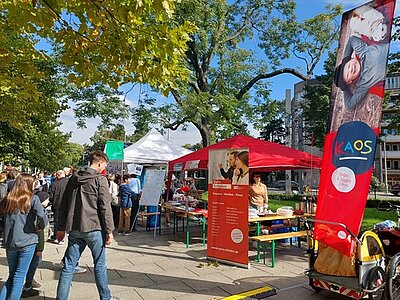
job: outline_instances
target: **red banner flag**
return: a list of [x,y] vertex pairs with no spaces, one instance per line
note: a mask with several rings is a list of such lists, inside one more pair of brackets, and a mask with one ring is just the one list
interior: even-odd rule
[[350,256],[354,247],[354,240],[349,233],[343,227],[318,223],[318,219],[345,224],[354,235],[358,235],[368,194],[373,165],[377,139],[381,117],[385,78],[391,28],[395,4],[395,0],[376,0],[343,14],[334,82],[331,99],[329,123],[329,131],[325,141],[316,217],[317,221],[314,233],[316,239],[336,249],[346,255]]

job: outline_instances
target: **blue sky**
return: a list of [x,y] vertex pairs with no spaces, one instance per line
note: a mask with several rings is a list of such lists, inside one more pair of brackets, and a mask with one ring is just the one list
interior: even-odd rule
[[[329,3],[334,4],[342,4],[345,11],[352,9],[368,1],[362,0],[297,0],[297,15],[299,21],[315,16],[317,14],[325,11],[325,5]],[[77,130],[72,110],[71,108],[62,114],[60,119],[63,123],[61,130],[65,132],[74,132],[70,141],[80,143],[90,143],[89,139],[93,134],[99,121],[95,119],[88,120],[87,125],[88,128],[84,130]],[[286,89],[293,89],[293,85],[299,81],[299,79],[290,74],[282,74],[269,80],[272,98],[280,100],[284,99]],[[182,145],[188,143],[193,144],[199,142],[201,139],[199,134],[193,126],[189,126],[188,130],[184,132],[179,130],[169,133],[169,140],[177,144]],[[135,106],[140,96],[139,85],[128,94],[126,99],[128,104]],[[296,59],[290,59],[283,62],[281,66],[295,68],[304,67],[300,61]],[[134,130],[130,120],[125,120],[124,123],[127,133],[132,134]],[[323,58],[316,68],[313,74],[318,75],[323,72]],[[391,44],[392,51],[400,51],[399,43]],[[142,86],[141,91],[150,91],[148,87]],[[399,15],[400,7],[396,7],[396,11],[395,16]],[[162,96],[156,96],[156,98],[163,102],[165,101]],[[130,86],[126,86],[121,89],[126,92]],[[340,17],[338,21],[340,22]]]

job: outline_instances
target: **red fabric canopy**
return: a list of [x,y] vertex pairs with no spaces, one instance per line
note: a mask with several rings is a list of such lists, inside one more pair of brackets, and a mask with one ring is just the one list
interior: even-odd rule
[[249,167],[252,169],[257,169],[261,171],[287,170],[304,169],[320,169],[322,160],[320,157],[285,146],[279,144],[257,139],[248,136],[238,135],[233,137],[191,153],[169,162],[169,171],[189,170],[198,169],[208,169],[208,156],[209,150],[218,149],[232,149],[249,148]]

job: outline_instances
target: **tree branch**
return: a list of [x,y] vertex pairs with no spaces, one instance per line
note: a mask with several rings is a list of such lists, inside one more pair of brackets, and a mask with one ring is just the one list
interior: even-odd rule
[[178,120],[174,122],[169,124],[163,125],[163,128],[174,130],[177,130],[179,126],[187,122],[193,117],[197,114],[198,110],[199,109],[195,109],[191,115],[186,116],[180,120]]
[[247,92],[260,80],[265,79],[271,78],[278,75],[286,73],[291,74],[303,80],[307,80],[309,77],[309,75],[305,76],[296,70],[291,68],[284,68],[265,74],[260,74],[255,77],[251,80],[235,95],[236,99],[240,100],[244,95]]
[[43,2],[51,11],[52,12],[57,16],[58,21],[60,21],[63,25],[71,30],[77,35],[86,40],[92,43],[94,43],[91,39],[77,31],[72,28],[73,27],[69,25],[67,21],[65,21],[59,13],[49,4],[47,0],[43,0]]

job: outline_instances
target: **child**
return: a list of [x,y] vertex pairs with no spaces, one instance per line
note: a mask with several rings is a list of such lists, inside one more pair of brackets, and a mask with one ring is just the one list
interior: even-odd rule
[[13,187],[5,199],[1,204],[0,212],[5,215],[5,225],[4,242],[9,270],[9,276],[0,293],[0,300],[11,299],[18,299],[21,297],[24,281],[38,242],[38,237],[36,229],[43,230],[48,223],[47,216],[42,206],[38,197],[33,194],[35,177],[27,174],[21,174],[17,178]]
[[133,203],[131,199],[137,195],[129,187],[129,183],[131,179],[130,174],[125,174],[123,177],[123,182],[120,186],[119,192],[120,196],[120,213],[118,231],[119,234],[130,235],[130,224],[131,210]]

